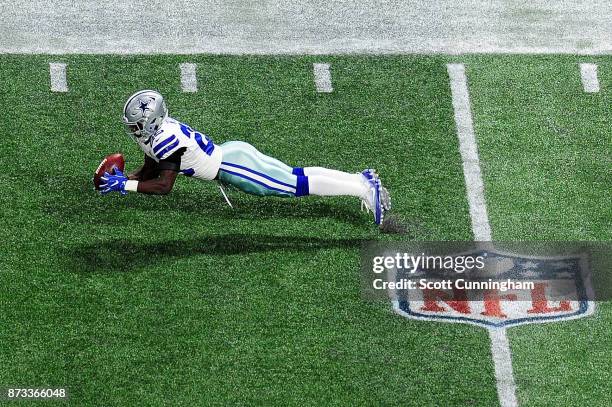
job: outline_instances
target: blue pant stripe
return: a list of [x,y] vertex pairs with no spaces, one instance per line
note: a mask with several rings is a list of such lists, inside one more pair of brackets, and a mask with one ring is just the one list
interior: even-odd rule
[[286,186],[293,189],[296,189],[296,185],[291,185],[275,179],[267,175],[254,170],[244,166],[227,162],[222,162],[221,165],[224,165],[242,169],[274,182],[281,185]]
[[255,183],[263,186],[268,189],[278,191],[283,193],[295,195],[295,193],[270,186],[260,181],[239,173],[222,168],[219,170],[248,180]]

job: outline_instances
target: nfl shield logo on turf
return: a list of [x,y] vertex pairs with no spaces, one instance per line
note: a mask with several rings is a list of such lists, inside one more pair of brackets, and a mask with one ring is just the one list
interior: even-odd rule
[[[529,257],[492,250],[481,250],[469,254],[473,256],[483,256],[486,260],[486,273],[479,275],[454,275],[452,284],[443,285],[444,277],[429,270],[418,270],[409,278],[415,282],[416,289],[395,291],[391,294],[395,311],[407,318],[459,323],[467,323],[492,328],[500,328],[532,323],[541,323],[580,318],[592,314],[594,310],[592,291],[586,271],[586,259],[580,256],[568,257]],[[395,281],[399,281],[400,276],[394,276]]]

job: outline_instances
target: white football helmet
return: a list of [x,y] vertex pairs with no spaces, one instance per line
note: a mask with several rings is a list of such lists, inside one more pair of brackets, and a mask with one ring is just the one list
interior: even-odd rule
[[150,90],[142,90],[132,95],[127,101],[124,106],[123,113],[123,121],[128,135],[138,138],[143,136],[148,137],[153,136],[168,116],[168,110],[162,95],[156,91]]

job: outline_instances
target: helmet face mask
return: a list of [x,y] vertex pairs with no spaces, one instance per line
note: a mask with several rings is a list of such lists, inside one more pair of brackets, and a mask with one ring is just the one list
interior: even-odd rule
[[133,136],[139,139],[142,135],[143,125],[142,121],[138,122],[128,122],[126,121],[126,117],[124,115],[124,124],[125,130],[128,135]]
[[162,95],[155,91],[151,90],[144,90],[136,93],[129,97],[123,109],[123,121],[125,128],[127,134],[137,139],[143,136],[149,137],[155,134],[169,114]]

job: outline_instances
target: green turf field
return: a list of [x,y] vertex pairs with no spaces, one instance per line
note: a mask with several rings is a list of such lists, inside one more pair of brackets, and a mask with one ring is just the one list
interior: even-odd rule
[[[364,240],[472,240],[472,232],[445,63],[466,63],[493,237],[499,240],[609,240],[611,236],[610,175],[612,57],[588,58],[599,65],[601,93],[584,94],[575,57],[425,57],[196,57],[0,56],[0,61],[0,96],[4,115],[0,153],[0,204],[2,208],[0,319],[0,385],[68,386],[74,405],[442,405],[496,405],[497,396],[487,331],[476,326],[410,321],[395,314],[388,303],[366,302],[360,298],[359,247]],[[128,171],[141,164],[142,154],[122,130],[121,111],[126,97],[140,88],[155,88],[167,97],[171,115],[209,134],[216,143],[236,139],[250,142],[264,152],[295,166],[317,165],[356,171],[372,166],[378,170],[392,194],[395,215],[407,226],[406,234],[381,234],[352,199],[262,199],[230,191],[233,211],[224,202],[216,186],[181,177],[169,197],[98,195],[92,190],[90,178],[102,157],[117,150],[126,154]],[[510,328],[509,332],[520,405],[605,405],[609,402],[612,307],[601,302],[593,316],[575,321]],[[316,94],[312,78],[312,62],[331,62],[334,93]],[[50,93],[48,61],[68,62],[69,93]],[[181,93],[178,63],[198,63],[199,93]]]

